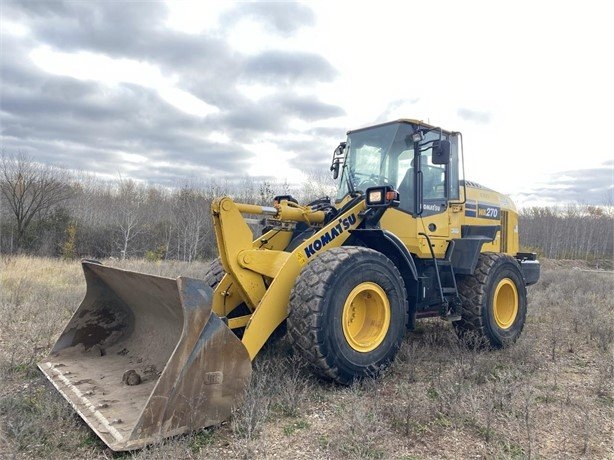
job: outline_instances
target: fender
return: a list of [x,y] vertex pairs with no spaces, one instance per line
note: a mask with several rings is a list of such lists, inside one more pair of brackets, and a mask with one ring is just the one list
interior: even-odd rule
[[453,250],[451,256],[452,266],[456,274],[470,275],[474,273],[483,244],[493,242],[497,233],[501,231],[501,225],[484,226],[466,225],[462,225],[461,230],[461,239],[453,239],[454,243]]
[[352,235],[358,238],[362,241],[369,247],[382,253],[392,260],[401,272],[404,278],[408,278],[407,274],[411,274],[411,278],[414,282],[418,280],[418,272],[413,257],[401,240],[395,235],[387,230],[377,229],[357,229],[351,231]]
[[413,330],[415,326],[416,314],[416,309],[418,294],[418,272],[413,257],[401,240],[395,235],[387,230],[377,229],[357,229],[352,231],[352,238],[358,239],[368,247],[378,251],[386,255],[399,270],[403,278],[407,291],[409,303],[409,314],[407,326],[408,330]]

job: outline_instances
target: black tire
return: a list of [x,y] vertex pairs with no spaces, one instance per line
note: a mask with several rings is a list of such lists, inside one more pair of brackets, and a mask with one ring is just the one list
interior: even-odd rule
[[331,249],[323,253],[303,268],[291,293],[289,305],[288,330],[295,346],[301,356],[315,367],[316,371],[322,376],[342,384],[350,384],[356,379],[376,376],[393,360],[403,340],[408,316],[407,295],[403,280],[398,270],[385,255],[368,248],[350,246]]
[[225,272],[219,257],[212,261],[206,271],[203,279],[206,284],[213,289],[220,283],[224,276]]
[[520,335],[525,323],[527,308],[527,299],[525,283],[519,266],[516,260],[509,255],[498,253],[482,253],[479,257],[474,275],[460,276],[457,282],[459,292],[462,302],[462,319],[453,323],[456,332],[460,339],[467,340],[473,344],[484,344],[496,348],[501,348],[516,341]]

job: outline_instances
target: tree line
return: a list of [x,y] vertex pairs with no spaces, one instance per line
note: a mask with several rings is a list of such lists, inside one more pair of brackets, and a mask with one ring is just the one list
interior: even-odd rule
[[334,192],[334,184],[327,174],[308,172],[309,181],[299,186],[261,181],[248,177],[238,180],[225,180],[187,181],[173,188],[140,183],[131,179],[120,177],[112,181],[105,181],[83,174],[78,176],[63,169],[37,163],[25,154],[9,155],[3,153],[0,158],[0,252],[5,253],[24,253],[42,256],[73,258],[85,257],[102,258],[108,257],[125,258],[172,259],[186,261],[212,258],[217,252],[210,214],[211,203],[214,198],[227,195],[240,202],[271,205],[276,195],[291,194],[304,203]]
[[519,227],[521,244],[549,258],[560,259],[603,260],[614,262],[614,214],[611,208],[586,205],[569,206],[560,208],[533,207],[521,210],[519,221]]
[[[260,181],[247,177],[239,181],[219,180],[188,181],[173,188],[144,184],[120,177],[113,181],[103,181],[87,175],[78,176],[63,169],[37,163],[25,154],[7,155],[3,153],[0,159],[0,251],[5,254],[22,253],[71,259],[82,257],[146,258],[152,260],[170,259],[188,261],[214,257],[217,253],[210,214],[211,203],[214,198],[227,195],[240,202],[270,205],[275,195],[291,194],[303,203],[334,193],[335,186],[326,171],[312,172],[308,181],[300,186]],[[521,210],[519,228],[522,248],[549,258],[598,259],[612,260],[614,252],[614,215],[611,208],[575,205],[562,209],[550,207],[534,207]]]

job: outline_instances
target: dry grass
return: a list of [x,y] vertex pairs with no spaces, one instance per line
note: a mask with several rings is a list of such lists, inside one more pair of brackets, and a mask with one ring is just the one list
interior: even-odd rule
[[[130,453],[114,454],[104,446],[37,370],[35,364],[48,351],[81,299],[85,288],[78,263],[18,257],[2,260],[0,280],[0,458],[133,458],[137,459],[190,458],[371,458],[375,459],[470,458],[574,458],[613,459],[614,411],[614,368],[613,273],[575,269],[561,262],[545,263],[541,282],[530,289],[530,304],[525,331],[517,344],[502,351],[477,351],[457,340],[448,324],[436,321],[419,322],[417,331],[409,334],[394,365],[378,381],[368,380],[344,388],[316,379],[296,358],[286,337],[266,348],[254,363],[254,378],[245,403],[227,423]],[[113,265],[166,276],[203,276],[204,264],[121,262],[113,261]]]

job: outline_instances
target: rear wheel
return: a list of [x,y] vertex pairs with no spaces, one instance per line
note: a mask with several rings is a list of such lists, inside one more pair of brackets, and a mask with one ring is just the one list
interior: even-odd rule
[[408,312],[405,286],[399,271],[387,257],[376,251],[361,247],[342,247],[329,250],[303,268],[291,293],[289,306],[288,329],[296,347],[301,355],[314,366],[319,374],[343,384],[350,384],[354,379],[377,375],[395,356],[403,340]]
[[515,342],[520,335],[525,323],[527,307],[526,288],[519,266],[515,259],[508,255],[497,253],[482,253],[479,257],[474,275],[459,277],[458,288],[462,303],[462,319],[453,323],[455,330],[459,337],[485,343],[496,348],[500,348],[510,343]]

